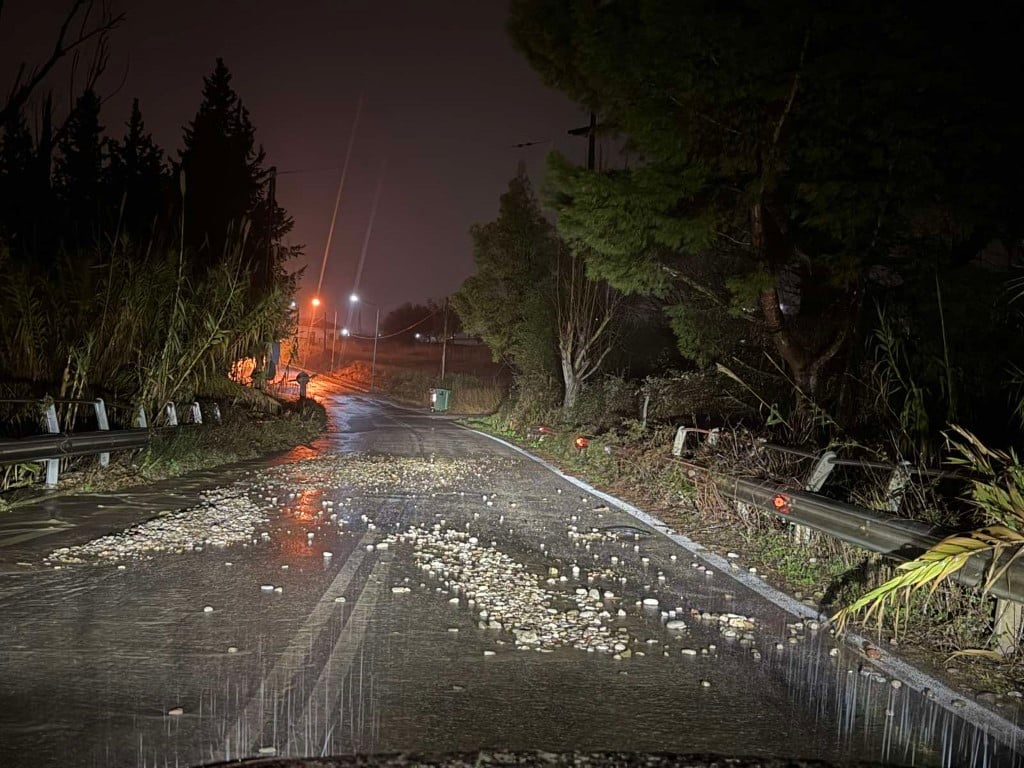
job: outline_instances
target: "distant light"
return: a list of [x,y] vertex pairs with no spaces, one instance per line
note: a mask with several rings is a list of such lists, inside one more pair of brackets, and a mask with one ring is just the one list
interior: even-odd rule
[[356,293],[352,293],[349,298],[350,301],[354,303],[359,302],[359,297]]
[[319,298],[318,297],[314,297],[311,302],[314,307],[316,307],[320,306],[321,302]]
[[419,333],[415,333],[415,337],[416,339],[420,339],[421,338],[421,334]]
[[349,336],[350,332],[348,328],[343,328],[341,331],[341,335],[344,336]]
[[297,308],[297,303],[295,300],[291,300],[289,305],[290,309],[293,309]]

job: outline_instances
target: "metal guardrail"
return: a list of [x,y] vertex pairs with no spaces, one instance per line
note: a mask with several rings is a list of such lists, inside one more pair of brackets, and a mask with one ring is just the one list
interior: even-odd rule
[[149,444],[151,433],[146,429],[132,429],[127,430],[38,435],[20,439],[0,440],[0,464],[27,462],[143,448]]
[[[899,561],[912,560],[953,532],[917,521],[895,518],[884,513],[833,500],[816,493],[740,478],[715,478],[716,484],[722,493],[737,502],[768,511],[796,525],[802,525],[853,545]],[[995,597],[1024,603],[1024,560],[1019,559],[1011,563],[990,591]],[[953,578],[971,587],[986,582],[992,563],[992,552],[985,552],[971,558]]]
[[[117,405],[113,407],[135,412],[134,428],[110,431],[106,405],[101,397],[94,400],[56,400],[4,399],[0,402],[39,404],[48,434],[16,439],[0,439],[0,465],[28,462],[44,462],[46,466],[46,486],[51,489],[57,486],[61,458],[97,454],[101,466],[108,466],[111,452],[145,448],[149,443],[152,433],[148,426],[147,415],[143,407]],[[61,433],[56,408],[56,404],[85,405],[95,408],[97,431],[77,433]],[[167,402],[162,409],[167,427],[180,427],[176,403]],[[187,403],[190,424],[203,424],[203,411],[198,401]],[[220,423],[221,417],[219,406],[213,402],[209,410],[215,421]]]
[[[913,469],[908,466],[838,459],[833,451],[816,454],[783,446],[763,444],[759,447],[787,453],[815,461],[808,473],[804,488],[797,489],[784,485],[745,478],[716,476],[705,467],[684,461],[693,476],[698,472],[711,476],[720,492],[736,503],[770,512],[800,528],[815,530],[858,547],[900,561],[911,560],[954,532],[918,521],[894,517],[886,511],[874,510],[829,498],[819,492],[834,466],[852,465],[891,472],[888,488],[888,512],[896,512]],[[995,597],[1015,603],[1024,603],[1024,557],[1011,561],[989,590]],[[986,583],[991,572],[993,552],[984,552],[972,557],[952,578],[968,586]],[[680,457],[690,434],[703,434],[709,442],[718,438],[720,431],[679,427],[673,449],[673,455]],[[954,473],[927,470],[921,473],[936,477],[948,477]],[[1010,560],[1008,556],[996,564],[998,569]]]

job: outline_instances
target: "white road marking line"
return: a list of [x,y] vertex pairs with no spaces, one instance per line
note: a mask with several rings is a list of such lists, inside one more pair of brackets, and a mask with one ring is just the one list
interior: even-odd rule
[[253,694],[232,728],[228,732],[227,742],[222,752],[224,756],[240,757],[248,755],[251,740],[260,738],[265,720],[264,709],[270,695],[282,696],[295,672],[303,665],[308,652],[316,637],[338,606],[334,599],[344,594],[366,555],[365,545],[370,537],[367,533],[360,540],[335,578],[280,656],[269,674],[261,680],[259,690]]
[[[304,706],[301,718],[293,725],[289,724],[289,730],[294,734],[306,733],[310,743],[305,745],[303,754],[310,755],[323,739],[322,734],[329,733],[335,705],[334,687],[330,683],[342,684],[363,642],[373,613],[386,584],[390,563],[378,559],[374,567],[311,692]],[[291,754],[291,746],[302,746],[289,741],[278,754],[285,755]]]

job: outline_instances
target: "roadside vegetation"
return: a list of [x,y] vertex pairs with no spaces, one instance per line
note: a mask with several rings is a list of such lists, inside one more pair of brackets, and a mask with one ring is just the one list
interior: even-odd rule
[[[547,84],[567,94],[592,115],[589,127],[575,132],[589,142],[587,163],[553,151],[539,194],[520,169],[499,202],[496,218],[471,230],[477,271],[452,299],[467,331],[478,334],[513,375],[508,400],[476,425],[534,448],[571,470],[654,510],[684,533],[757,565],[773,582],[851,625],[860,622],[877,637],[979,686],[1019,687],[1019,658],[995,637],[994,599],[948,579],[973,551],[995,551],[1003,564],[1023,550],[1024,480],[1017,453],[1024,431],[1021,213],[1024,187],[1009,169],[1021,166],[1020,107],[1006,99],[990,74],[1014,65],[992,42],[1011,39],[998,13],[966,35],[952,14],[914,14],[914,24],[882,2],[853,14],[798,2],[769,16],[742,2],[727,12],[689,3],[629,5],[515,0],[507,24],[512,40]],[[761,440],[816,455],[826,450],[870,466],[837,468],[824,491],[835,498],[923,522],[957,536],[903,566],[815,534],[798,534],[777,517],[722,501],[708,475],[742,475],[802,487],[811,468],[806,457],[759,450]],[[692,471],[669,454],[676,426],[721,427],[718,442],[695,445],[684,459],[702,470]],[[958,72],[943,76],[936,39],[955,39]],[[909,478],[894,492],[892,470],[870,467],[906,466]]]
[[[144,479],[280,447],[288,409],[260,393],[243,395],[229,378],[236,360],[256,360],[256,384],[266,379],[274,341],[290,336],[294,320],[290,304],[297,276],[286,267],[299,250],[279,244],[293,222],[275,201],[273,168],[268,168],[247,109],[233,88],[228,67],[219,58],[197,94],[197,111],[186,127],[175,159],[153,142],[137,99],[123,128],[104,127],[104,89],[117,87],[105,77],[111,42],[124,19],[100,3],[72,3],[50,59],[23,66],[6,100],[0,102],[0,303],[0,437],[19,437],[40,432],[42,400],[54,403],[61,430],[96,429],[89,401],[104,398],[112,428],[133,427],[140,407],[152,428],[164,425],[166,402],[188,403],[198,398],[245,403],[244,411],[224,406],[224,418],[235,426],[207,426],[154,436],[153,446],[142,456],[129,459],[130,472]],[[35,481],[39,465],[0,467],[0,491]],[[72,100],[67,105],[52,96],[52,73],[68,71]],[[305,440],[314,421],[296,421],[291,440]],[[275,434],[257,434],[273,412]]]

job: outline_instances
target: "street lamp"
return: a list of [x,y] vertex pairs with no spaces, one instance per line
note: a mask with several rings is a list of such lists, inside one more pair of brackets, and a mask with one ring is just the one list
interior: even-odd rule
[[352,293],[349,298],[351,303],[355,304],[360,302],[368,304],[375,308],[375,322],[374,341],[371,366],[371,378],[369,390],[372,392],[374,387],[375,367],[375,363],[379,333],[379,326],[380,306],[371,302],[363,301],[356,293]]

